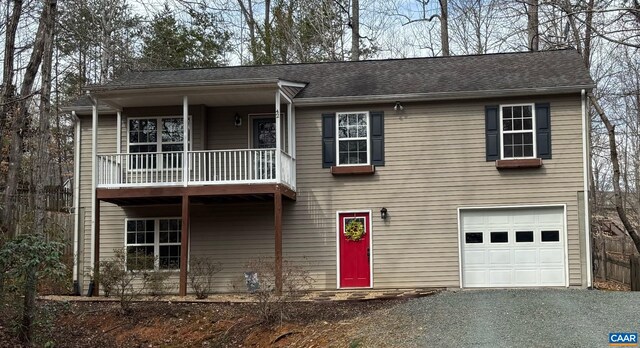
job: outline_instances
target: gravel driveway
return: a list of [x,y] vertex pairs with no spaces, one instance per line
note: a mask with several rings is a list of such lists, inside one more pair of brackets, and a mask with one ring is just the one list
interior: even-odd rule
[[363,329],[363,344],[373,347],[583,347],[608,347],[608,332],[640,332],[640,292],[610,292],[593,290],[549,289],[524,290],[481,290],[449,291],[433,296],[412,300],[394,307],[381,315]]

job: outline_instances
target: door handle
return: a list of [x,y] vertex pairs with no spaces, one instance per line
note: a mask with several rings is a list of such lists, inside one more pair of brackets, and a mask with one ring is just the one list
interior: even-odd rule
[[367,248],[367,257],[369,263],[370,261],[370,248]]

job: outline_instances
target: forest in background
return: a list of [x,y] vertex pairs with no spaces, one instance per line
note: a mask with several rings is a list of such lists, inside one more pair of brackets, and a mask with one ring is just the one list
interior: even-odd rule
[[615,217],[638,250],[640,246],[640,91],[640,0],[196,0],[0,0],[0,47],[2,59],[0,90],[0,304],[0,327],[6,322],[17,328],[17,334],[23,343],[32,343],[34,327],[41,318],[35,300],[39,281],[56,279],[69,286],[74,254],[64,261],[64,244],[55,240],[61,227],[47,210],[51,188],[73,186],[74,117],[60,110],[82,95],[87,86],[106,83],[130,70],[192,68],[247,64],[268,64],[461,55],[574,48],[580,53],[598,86],[589,96],[591,166],[589,178],[591,211],[594,219]]
[[592,160],[590,180],[592,209],[597,213],[600,206],[615,206],[626,229],[639,247],[640,190],[640,4],[637,0],[388,0],[87,0],[0,0],[3,19],[0,23],[0,39],[3,61],[0,103],[0,188],[4,191],[0,207],[2,211],[2,230],[5,236],[14,236],[18,192],[28,192],[29,199],[18,203],[29,205],[40,233],[45,223],[44,200],[48,187],[70,186],[73,170],[73,118],[59,109],[79,97],[87,85],[105,83],[130,70],[212,67],[229,65],[266,64],[477,54],[534,50],[546,50],[573,47],[581,54],[597,85],[590,99]]

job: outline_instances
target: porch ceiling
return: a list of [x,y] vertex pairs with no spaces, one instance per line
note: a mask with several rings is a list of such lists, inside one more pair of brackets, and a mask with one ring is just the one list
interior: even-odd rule
[[188,88],[161,88],[141,90],[116,91],[97,93],[95,94],[98,100],[111,106],[117,109],[128,107],[161,106],[165,106],[178,105],[182,104],[184,95],[188,97],[189,104],[194,105],[221,106],[246,105],[262,105],[273,104],[275,101],[275,93],[278,87],[275,83],[271,85],[231,86],[211,88],[202,87],[198,89]]

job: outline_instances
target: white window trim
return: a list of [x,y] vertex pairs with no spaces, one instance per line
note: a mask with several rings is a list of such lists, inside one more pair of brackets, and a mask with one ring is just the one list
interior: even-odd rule
[[[124,237],[125,259],[125,271],[128,271],[127,266],[127,254],[126,249],[130,246],[134,247],[137,246],[154,246],[154,267],[153,271],[170,272],[175,272],[180,271],[180,268],[172,269],[159,269],[159,256],[160,246],[181,246],[181,241],[177,243],[159,243],[160,220],[169,220],[176,219],[182,221],[181,217],[139,217],[137,218],[125,218],[124,229]],[[132,244],[127,244],[127,229],[128,221],[138,221],[141,220],[154,220],[154,243],[144,243],[140,244],[136,243]],[[143,272],[148,270],[132,270]],[[183,251],[181,247],[181,254]]]
[[[172,142],[162,143],[162,136],[161,123],[162,119],[178,118],[182,121],[182,116],[175,115],[171,116],[157,116],[131,117],[127,117],[126,123],[127,125],[127,143],[126,150],[129,155],[129,151],[130,145],[144,145],[157,144],[159,151],[155,151],[158,153],[162,152],[162,144],[179,144],[176,142]],[[158,121],[158,129],[159,133],[157,142],[137,143],[131,143],[129,138],[130,134],[130,120],[148,120],[150,119],[154,119]],[[193,142],[192,116],[190,114],[188,117],[188,133],[189,137],[188,142],[188,150],[191,151],[192,150]]]
[[[508,160],[527,159],[537,158],[537,119],[535,111],[535,103],[520,103],[518,104],[503,104],[499,105],[499,118],[500,140],[500,158],[504,160]],[[503,117],[503,107],[514,107],[516,106],[531,106],[532,112],[532,127],[531,134],[532,132],[533,150],[533,156],[519,157],[514,157],[504,158],[504,140]],[[522,133],[529,133],[529,131],[509,131],[508,135],[509,134]]]
[[[137,154],[139,153],[130,153],[130,145],[147,145],[156,144],[157,148],[156,147],[157,152],[151,152],[157,154],[163,153],[162,148],[163,143],[162,140],[162,119],[174,118],[178,118],[182,120],[182,115],[170,115],[168,116],[140,116],[142,117],[132,116],[126,118],[127,131],[126,136],[127,141],[126,148],[126,154]],[[157,142],[136,143],[130,143],[130,120],[144,120],[154,119],[158,121],[157,132],[158,130]],[[161,161],[163,156],[159,156],[159,158],[155,168],[133,168],[129,165],[127,165],[127,171],[131,173],[140,172],[145,172],[150,170],[157,171],[169,171],[182,170],[182,167],[174,168],[165,168]],[[192,116],[188,115],[188,151],[192,151],[193,141]],[[183,151],[174,151],[166,153],[180,153]],[[169,142],[165,144],[179,144],[175,142]],[[142,151],[140,154],[145,154]]]
[[[276,113],[249,113],[247,116],[247,120],[248,126],[247,124],[248,131],[247,129],[248,136],[247,149],[254,149],[255,144],[253,142],[253,132],[254,134],[253,125],[253,120],[258,119],[266,119],[271,118],[276,119]],[[280,119],[283,119],[285,117],[285,113],[280,112]]]
[[[354,166],[362,166],[371,164],[371,145],[370,139],[371,129],[370,131],[371,124],[370,119],[370,115],[369,111],[350,111],[346,112],[336,112],[335,123],[336,157],[335,160],[336,166],[341,166],[345,167]],[[340,156],[340,152],[339,121],[340,115],[344,115],[347,114],[365,114],[367,121],[367,135],[366,139],[367,153],[367,163],[351,164],[341,164],[339,154]],[[352,140],[365,140],[365,138],[347,138],[343,141]]]

